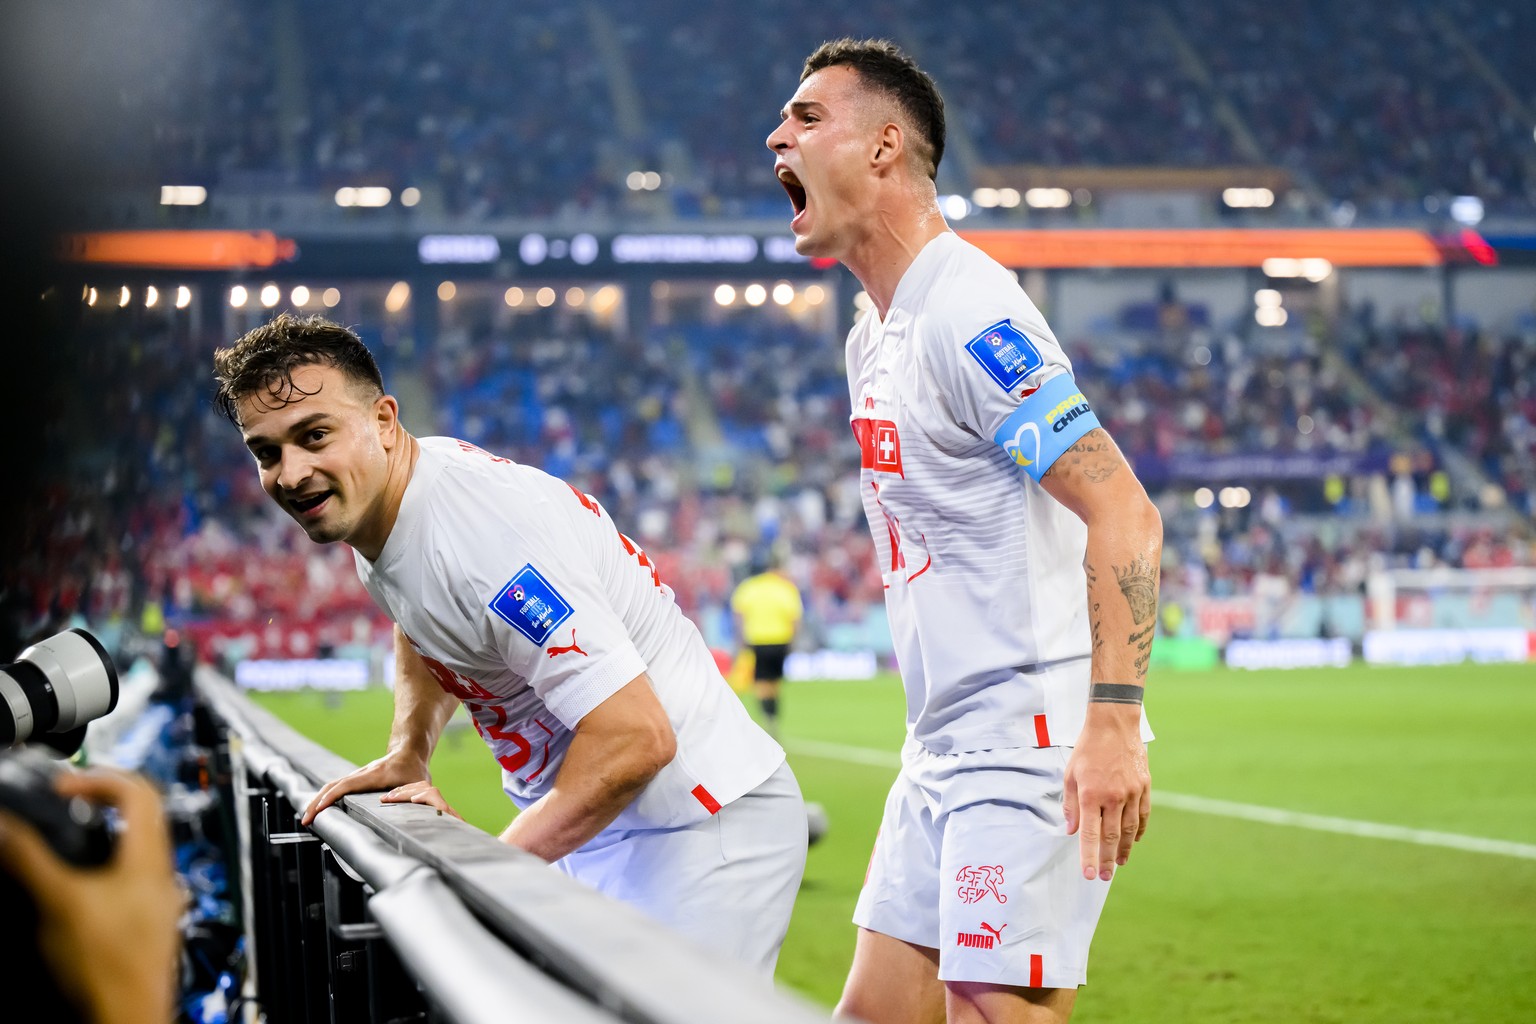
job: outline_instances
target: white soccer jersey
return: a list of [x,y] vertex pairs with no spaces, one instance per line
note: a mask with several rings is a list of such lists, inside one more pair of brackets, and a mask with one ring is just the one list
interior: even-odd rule
[[[1066,424],[1089,410],[1071,382],[1070,363],[1037,309],[1010,272],[950,231],[928,242],[901,278],[884,321],[871,311],[855,324],[846,342],[853,429],[861,449],[861,487],[882,573],[895,651],[907,695],[909,731],[934,753],[1074,743],[1085,718],[1091,650],[1083,560],[1087,529],[1077,516],[1050,496],[1021,466],[1040,473],[1050,460],[1050,423]],[[1021,402],[1039,391],[1049,408],[1035,415],[1047,433],[1018,416]]]
[[503,789],[520,808],[528,806],[551,788],[578,721],[641,672],[647,672],[677,736],[677,755],[608,828],[612,830],[677,827],[701,820],[760,784],[784,761],[784,752],[749,716],[724,679],[696,627],[683,615],[642,549],[618,531],[598,502],[554,477],[452,438],[425,438],[394,527],[376,563],[356,555],[359,576],[380,607],[399,625],[444,689],[460,697],[503,770]]

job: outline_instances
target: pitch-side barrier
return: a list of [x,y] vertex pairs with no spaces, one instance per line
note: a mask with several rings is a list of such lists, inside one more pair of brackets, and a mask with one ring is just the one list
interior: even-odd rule
[[472,1024],[509,1021],[569,1024],[810,1024],[827,1022],[826,1013],[744,968],[659,927],[635,910],[598,894],[474,827],[419,804],[382,804],[377,794],[354,795],[319,815],[309,830],[299,825],[299,815],[322,783],[356,767],[304,737],[247,699],[232,683],[210,670],[197,675],[198,693],[218,723],[228,753],[249,961],[246,996],[272,1024],[420,1020]]

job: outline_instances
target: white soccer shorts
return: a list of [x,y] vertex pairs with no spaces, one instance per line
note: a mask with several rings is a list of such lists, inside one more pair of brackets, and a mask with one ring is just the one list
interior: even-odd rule
[[796,780],[786,761],[763,783],[698,824],[671,829],[633,829],[601,834],[585,847],[555,863],[555,867],[598,891],[631,905],[698,944],[772,976],[804,870],[808,841],[806,809]]
[[1111,883],[1082,878],[1078,837],[1066,835],[1062,800],[1064,773],[1071,747],[1047,747],[936,754],[909,739],[902,753],[903,767],[889,793],[867,876],[853,918],[858,926],[939,951],[939,979],[1031,987],[1075,988],[1085,982],[1089,947]]

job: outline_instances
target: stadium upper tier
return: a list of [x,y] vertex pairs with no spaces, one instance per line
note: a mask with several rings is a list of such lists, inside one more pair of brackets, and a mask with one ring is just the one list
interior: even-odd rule
[[[698,5],[669,0],[583,5],[537,0],[514,4],[395,0],[357,5],[215,0],[178,10],[171,24],[136,14],[82,35],[80,57],[93,67],[121,66],[85,104],[96,116],[81,123],[102,158],[92,179],[108,189],[187,183],[254,196],[366,186],[419,190],[420,215],[456,219],[607,215],[776,217],[787,208],[762,143],[796,84],[802,58],[822,40],[843,35],[886,35],[911,50],[938,80],[949,106],[951,139],[940,191],[971,198],[977,185],[1064,183],[1086,168],[1238,168],[1280,176],[1280,207],[1293,217],[1398,219],[1443,216],[1452,196],[1475,195],[1493,212],[1536,212],[1536,70],[1536,16],[1519,0],[1420,0],[1387,10],[1315,0],[1176,0],[1164,5],[927,4],[916,0],[829,4],[790,0],[770,4]],[[1067,217],[1091,223],[1102,215],[1090,189],[1077,189],[1069,209],[1055,214],[1010,202],[971,212],[994,219]]]

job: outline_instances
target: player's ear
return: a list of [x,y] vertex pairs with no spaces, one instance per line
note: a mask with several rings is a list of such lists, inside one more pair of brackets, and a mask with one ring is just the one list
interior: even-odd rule
[[872,157],[872,164],[878,169],[884,170],[896,166],[903,157],[905,150],[905,140],[900,126],[893,122],[887,122],[881,128],[876,138],[876,142]]
[[377,399],[374,406],[375,421],[381,443],[386,450],[391,449],[399,438],[400,432],[397,401],[393,396],[385,394]]

